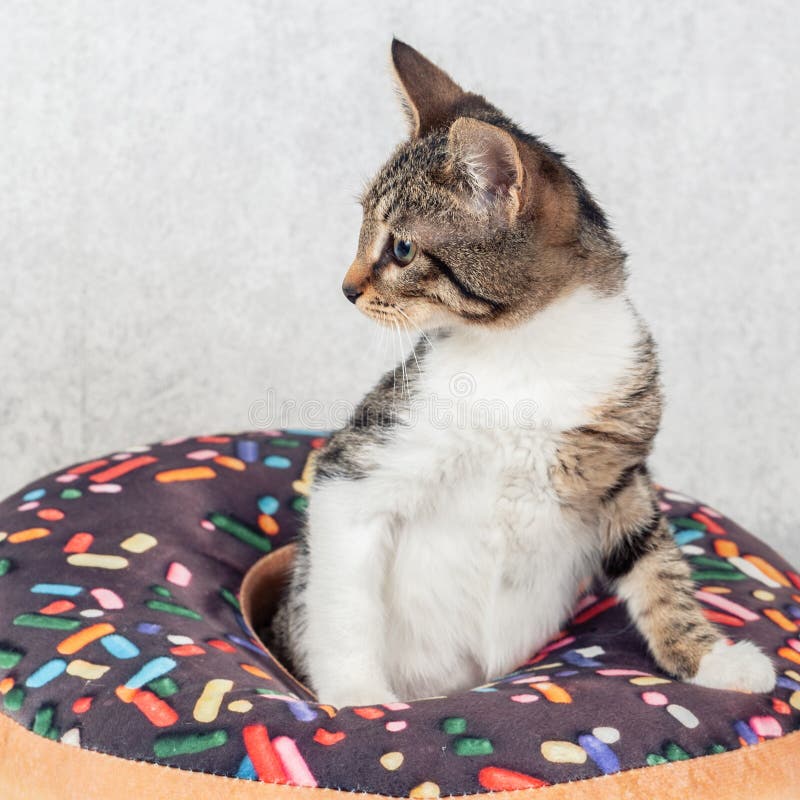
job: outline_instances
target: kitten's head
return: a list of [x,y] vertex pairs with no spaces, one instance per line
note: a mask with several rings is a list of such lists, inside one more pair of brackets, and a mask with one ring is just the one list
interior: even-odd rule
[[462,90],[449,76],[408,45],[394,39],[391,50],[397,82],[409,122],[410,136],[396,151],[367,188],[362,199],[364,214],[357,254],[344,279],[343,292],[360,310],[381,322],[409,323],[420,328],[460,324],[513,325],[531,316],[569,288],[585,283],[604,293],[618,292],[624,281],[624,257],[608,229],[604,215],[575,174],[563,163],[562,158],[533,136],[526,134],[481,96]]

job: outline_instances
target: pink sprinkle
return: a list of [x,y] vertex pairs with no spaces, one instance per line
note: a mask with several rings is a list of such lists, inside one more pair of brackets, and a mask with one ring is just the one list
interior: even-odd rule
[[398,732],[407,729],[407,722],[400,720],[398,721],[391,721],[386,723],[385,727],[387,731],[392,732]]
[[103,609],[121,609],[125,606],[123,600],[112,590],[105,588],[96,588],[91,590],[91,594]]
[[201,521],[200,525],[206,530],[211,531],[215,530],[215,526],[209,521],[205,519]]
[[317,786],[317,782],[299,751],[294,740],[285,736],[277,736],[272,741],[272,746],[278,757],[291,784],[313,788]]
[[651,677],[650,673],[629,669],[603,669],[601,670],[597,670],[597,674],[604,676],[611,677],[644,676]]
[[178,562],[172,562],[169,566],[166,575],[166,579],[167,581],[182,587],[188,586],[192,578],[192,574],[190,570],[182,564]]
[[538,676],[530,676],[519,682],[523,682],[528,684],[539,683],[549,683],[551,679],[548,675],[540,675]]
[[551,643],[546,646],[539,651],[539,653],[548,653],[554,650],[575,642],[575,636],[567,636]]
[[595,603],[599,598],[595,595],[590,593],[581,597],[573,610],[572,615],[573,617]]
[[654,706],[663,706],[668,704],[668,698],[662,693],[654,691],[648,691],[641,694],[642,699],[646,704]]
[[39,507],[40,503],[37,501],[31,501],[18,506],[17,510],[21,512],[34,509]]
[[759,615],[744,607],[732,601],[718,595],[700,590],[695,593],[697,599],[716,607],[746,621],[754,621],[760,619]]
[[392,711],[406,710],[412,707],[409,704],[401,702],[393,702],[395,703],[384,704],[385,708]]
[[106,483],[104,484],[92,484],[88,486],[89,490],[95,493],[105,493],[114,494],[119,492],[123,489],[120,484]]
[[528,694],[522,694],[518,695],[515,695],[510,698],[512,701],[520,703],[531,703],[536,701],[539,699],[538,695]]
[[659,500],[658,504],[659,508],[660,511],[664,512],[668,511],[673,507],[669,503]]
[[757,735],[766,738],[776,738],[782,736],[783,732],[781,725],[776,719],[770,716],[755,716],[750,718],[749,722],[750,726]]
[[70,483],[78,479],[80,475],[67,473],[56,477],[56,481],[62,483]]
[[272,430],[267,430],[261,432],[263,436],[270,437],[276,437],[284,435],[284,431],[274,429]]
[[131,453],[118,453],[111,456],[111,460],[120,461],[126,460],[131,458]]
[[161,444],[165,446],[171,446],[176,445],[182,443],[186,441],[186,437],[177,437],[162,441]]
[[219,452],[211,449],[202,449],[187,454],[187,458],[195,460],[207,460],[218,456]]
[[699,510],[707,515],[711,517],[722,518],[723,515],[714,509],[707,506],[701,506]]
[[798,652],[800,652],[800,639],[792,638],[787,639],[787,644],[793,649]]

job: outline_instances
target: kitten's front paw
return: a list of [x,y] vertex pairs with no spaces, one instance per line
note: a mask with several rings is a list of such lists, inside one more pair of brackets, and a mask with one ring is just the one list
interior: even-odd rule
[[687,682],[711,688],[762,693],[769,692],[774,688],[776,680],[775,671],[771,660],[754,644],[746,640],[730,645],[720,639],[701,660],[697,674]]
[[318,693],[318,702],[330,705],[338,709],[348,706],[365,706],[397,702],[397,697],[386,687],[363,684],[365,685],[349,685],[321,687]]

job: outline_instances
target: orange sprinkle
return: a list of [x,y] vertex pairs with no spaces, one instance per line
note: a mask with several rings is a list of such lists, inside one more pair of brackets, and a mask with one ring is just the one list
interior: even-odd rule
[[380,718],[384,716],[384,712],[380,709],[373,707],[361,707],[359,708],[354,708],[353,712],[357,715],[365,719],[372,720]]
[[116,628],[109,623],[98,623],[81,630],[63,640],[56,648],[59,653],[63,655],[71,655],[77,652],[88,644],[114,632]]
[[714,623],[726,625],[733,627],[741,627],[745,624],[743,620],[738,617],[718,611],[704,608],[703,611],[705,618]]
[[158,482],[167,483],[197,480],[216,478],[216,472],[208,466],[193,467],[163,471],[156,474],[155,478]]
[[46,528],[31,528],[16,532],[8,537],[8,541],[13,544],[26,542],[46,537],[50,534],[50,530]]
[[230,436],[214,435],[205,436],[197,437],[196,441],[204,443],[215,443],[220,444],[230,442]]
[[714,542],[714,549],[718,556],[725,558],[734,557],[738,557],[740,553],[738,546],[734,541],[727,539],[716,539]]
[[207,642],[208,645],[213,647],[224,652],[233,653],[237,650],[232,645],[222,640],[216,639],[212,639]]
[[68,474],[79,475],[95,470],[109,463],[108,459],[99,459],[76,466],[68,470]]
[[764,615],[774,623],[783,629],[790,632],[798,632],[798,626],[784,615],[780,610],[771,608],[763,609]]
[[193,644],[183,645],[176,646],[170,649],[171,654],[179,656],[190,656],[201,655],[205,653],[205,650],[200,646]]
[[723,528],[710,517],[702,512],[695,512],[690,516],[694,519],[704,524],[709,532],[713,534],[722,535],[726,533],[725,529]]
[[272,516],[265,514],[260,514],[258,518],[258,524],[263,533],[270,535],[276,535],[280,529],[278,523]]
[[234,457],[221,455],[214,458],[214,462],[231,469],[238,471],[244,471],[246,468],[246,464],[239,459]]
[[115,692],[116,696],[123,702],[127,703],[131,703],[134,699],[139,690],[134,688],[129,688],[123,685],[116,687]]
[[792,586],[784,574],[777,569],[762,558],[757,556],[749,555],[743,557],[758,568],[768,577],[777,582],[781,585],[787,587]]
[[95,483],[106,483],[142,467],[155,463],[158,459],[152,456],[140,456],[119,463],[103,471],[94,474],[90,476],[90,480]]
[[533,683],[530,686],[541,693],[546,699],[553,703],[572,703],[572,697],[564,688],[552,683],[547,682]]
[[63,552],[70,554],[75,554],[84,553],[91,547],[94,538],[91,533],[83,532],[79,532],[74,534],[63,548]]
[[41,609],[40,609],[39,613],[47,615],[54,615],[66,612],[75,608],[75,604],[68,600],[60,599],[52,602]]
[[778,698],[772,698],[772,705],[775,712],[780,714],[787,715],[791,713],[791,708],[788,703]]
[[80,697],[74,701],[72,708],[73,712],[77,714],[82,714],[87,712],[91,707],[93,699],[92,697]]
[[44,508],[36,512],[38,517],[47,521],[58,521],[64,518],[64,512],[55,508]]
[[14,678],[10,677],[6,677],[0,681],[0,694],[4,695],[8,693],[13,687],[15,683]]
[[703,591],[714,594],[729,594],[731,591],[731,589],[727,587],[715,586],[707,586],[703,587]]
[[258,667],[245,663],[241,663],[240,666],[242,669],[254,676],[268,680],[272,680],[272,677]]
[[796,664],[800,664],[800,653],[790,648],[786,647],[782,647],[778,649],[777,654],[781,657],[790,661]]

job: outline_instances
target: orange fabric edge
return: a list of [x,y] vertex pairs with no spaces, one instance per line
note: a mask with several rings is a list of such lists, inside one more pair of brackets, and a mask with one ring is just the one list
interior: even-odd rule
[[[32,733],[8,717],[0,714],[0,796],[5,800],[101,800],[133,797],[151,800],[195,800],[199,797],[224,797],[229,800],[342,800],[343,791],[268,784],[190,771],[144,762],[138,762],[58,743]],[[800,737],[799,731],[776,739],[725,753],[537,789],[492,793],[492,800],[679,800],[740,800],[744,797],[756,797],[760,800],[796,800],[800,786]],[[359,792],[362,800],[385,800],[384,796]],[[478,794],[461,796],[463,800],[486,798]]]

